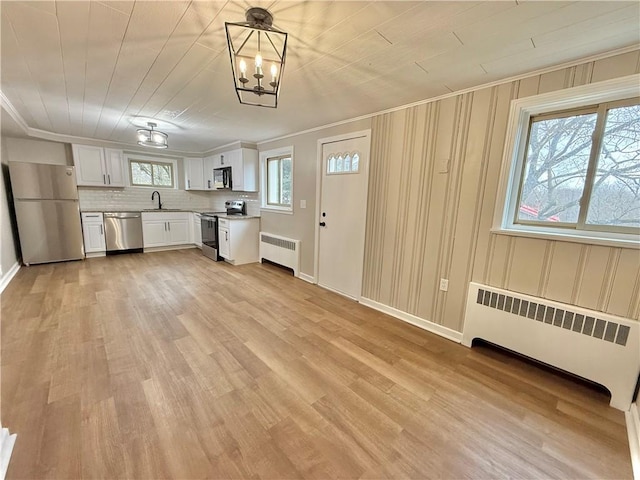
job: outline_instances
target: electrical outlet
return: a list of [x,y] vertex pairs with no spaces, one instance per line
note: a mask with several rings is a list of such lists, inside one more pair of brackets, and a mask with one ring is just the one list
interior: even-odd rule
[[306,200],[300,200],[300,208],[304,209],[305,207],[306,209],[307,204]]
[[440,290],[445,292],[448,291],[448,279],[440,279]]

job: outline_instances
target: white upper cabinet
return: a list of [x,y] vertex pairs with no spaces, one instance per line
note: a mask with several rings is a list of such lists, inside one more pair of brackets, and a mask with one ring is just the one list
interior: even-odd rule
[[204,190],[214,190],[213,181],[213,172],[215,160],[214,156],[208,156],[203,159],[203,172]]
[[229,151],[221,154],[217,154],[212,156],[213,162],[213,168],[219,168],[231,166],[231,158],[237,150]]
[[258,191],[258,151],[253,149],[243,148],[228,153],[229,161],[232,168],[232,190],[237,191],[254,192]]
[[125,187],[125,180],[123,160],[123,154],[122,150],[112,149],[105,148],[105,159],[107,178],[107,185],[110,186]]
[[121,150],[111,149],[107,149],[100,147],[72,144],[74,163],[76,170],[77,185],[82,186],[113,187],[125,187],[125,180],[123,164],[123,155]]
[[206,185],[203,167],[203,158],[184,158],[185,186],[185,190],[206,190]]
[[258,191],[258,151],[253,149],[245,148],[239,148],[219,154],[208,156],[203,159],[204,185],[204,190],[215,190],[213,183],[213,170],[217,168],[232,167],[232,190],[252,192]]

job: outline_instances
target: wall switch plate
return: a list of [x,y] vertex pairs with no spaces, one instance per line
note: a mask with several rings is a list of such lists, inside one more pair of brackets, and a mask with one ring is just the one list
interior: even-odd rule
[[448,291],[448,279],[440,279],[440,290],[445,292]]
[[305,207],[306,209],[307,204],[306,200],[300,200],[300,208],[304,209]]

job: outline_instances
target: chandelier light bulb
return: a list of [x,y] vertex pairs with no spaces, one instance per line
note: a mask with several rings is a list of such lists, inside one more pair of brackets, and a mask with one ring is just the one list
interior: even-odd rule
[[238,22],[225,22],[226,39],[230,57],[235,90],[241,104],[253,105],[272,108],[277,108],[282,76],[284,72],[287,42],[287,33],[279,30],[273,26],[273,17],[269,11],[259,7],[251,7],[244,12],[246,21]]

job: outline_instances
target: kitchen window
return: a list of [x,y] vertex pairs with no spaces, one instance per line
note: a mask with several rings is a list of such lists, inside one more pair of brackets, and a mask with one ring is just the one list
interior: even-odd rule
[[[512,130],[515,137],[505,151],[511,161],[507,186],[501,189],[506,197],[503,205],[499,201],[496,216],[499,222],[493,232],[527,236],[542,236],[593,243],[613,244],[637,247],[640,239],[640,97],[628,96],[628,92],[639,93],[636,85],[635,90],[623,89],[628,98],[618,98],[624,94],[613,95],[609,92],[561,101],[563,93],[553,91],[552,102],[536,104],[536,98],[523,99],[524,108],[518,108],[518,99],[512,106]],[[587,91],[591,86],[578,87]],[[591,103],[596,99],[605,101]],[[566,105],[572,108],[557,108]]]
[[131,186],[136,186],[160,188],[175,188],[174,175],[174,164],[169,162],[152,161],[148,160],[133,159],[129,159],[129,166],[130,182]]
[[267,210],[272,210],[277,212],[290,213],[293,211],[293,150],[292,147],[261,153],[263,188],[262,209]]

